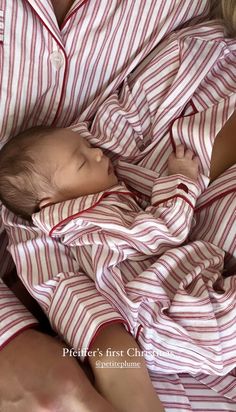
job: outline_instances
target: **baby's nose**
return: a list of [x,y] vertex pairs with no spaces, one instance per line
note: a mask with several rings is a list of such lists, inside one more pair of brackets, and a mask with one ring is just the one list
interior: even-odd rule
[[103,151],[99,148],[95,148],[94,151],[94,155],[97,162],[100,162],[103,156]]

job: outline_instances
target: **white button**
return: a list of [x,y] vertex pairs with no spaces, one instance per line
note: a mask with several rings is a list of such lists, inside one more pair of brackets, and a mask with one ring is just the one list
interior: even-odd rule
[[52,54],[51,52],[50,59],[55,68],[58,69],[62,67],[64,63],[64,58],[63,54],[59,51],[54,51]]
[[172,207],[173,203],[172,199],[171,201],[170,199],[168,202],[167,200],[166,206],[168,207]]

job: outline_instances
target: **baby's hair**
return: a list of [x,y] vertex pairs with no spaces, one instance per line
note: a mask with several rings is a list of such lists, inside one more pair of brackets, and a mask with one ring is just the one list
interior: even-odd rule
[[212,0],[211,3],[210,17],[214,19],[219,19],[224,22],[224,23],[226,30],[226,35],[229,37],[236,37],[236,0]]
[[0,199],[5,206],[11,211],[27,220],[31,220],[31,215],[39,210],[40,194],[45,188],[50,193],[52,189],[52,177],[49,172],[41,167],[40,162],[37,158],[37,148],[42,141],[43,137],[55,132],[56,128],[44,127],[39,126],[27,130],[9,140],[0,151]]

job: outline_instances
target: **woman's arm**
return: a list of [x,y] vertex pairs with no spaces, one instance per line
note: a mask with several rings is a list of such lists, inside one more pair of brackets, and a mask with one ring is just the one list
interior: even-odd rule
[[[90,347],[96,354],[88,359],[95,377],[95,384],[100,393],[120,412],[163,412],[164,410],[162,405],[156,394],[150,379],[143,356],[138,356],[141,351],[138,345],[132,336],[127,332],[122,324],[113,324],[102,329]],[[137,356],[133,356],[136,350]]]
[[116,412],[113,408],[93,387],[83,372],[75,358],[62,356],[64,345],[56,339],[31,329],[23,332],[7,345],[0,353],[0,408],[1,412],[30,412],[34,411],[41,412],[47,411],[52,412],[59,409],[63,412],[106,412]]

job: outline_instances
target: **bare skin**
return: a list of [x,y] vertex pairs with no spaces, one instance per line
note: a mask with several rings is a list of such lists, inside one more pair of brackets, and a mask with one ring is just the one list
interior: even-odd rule
[[[235,151],[236,143],[236,110],[218,134],[215,141],[213,148],[210,170],[210,178],[212,182],[222,173],[236,162],[236,149]],[[51,0],[59,25],[62,23],[66,15],[73,4],[75,0]]]
[[[123,325],[119,324],[113,324],[105,328],[94,341],[90,349],[96,351],[97,347],[102,352],[88,359],[95,378],[95,385],[103,396],[120,412],[164,412],[164,409],[153,388],[143,356],[129,356],[129,350],[130,348],[139,350],[139,346],[131,335],[125,329]],[[185,150],[183,145],[176,146],[176,152],[171,154],[168,160],[168,175],[181,174],[196,182],[198,175],[198,159],[190,149]],[[118,367],[114,369],[105,366],[114,363],[114,361],[125,364],[136,363],[139,368],[133,368],[129,367],[125,368]],[[118,358],[114,357],[113,353],[119,353]],[[106,365],[100,369],[97,365]]]
[[180,174],[185,176],[194,181],[196,181],[198,176],[199,161],[198,159],[190,149],[185,150],[184,145],[180,145],[176,147],[176,152],[171,154],[169,157],[168,162],[168,175]]
[[[62,344],[53,338],[33,330],[25,331],[8,344],[0,353],[0,402],[1,412],[27,412],[33,410],[39,412],[49,411],[72,412],[78,411],[83,412],[97,411],[108,412],[154,412],[160,412],[164,411],[152,385],[143,357],[131,358],[126,354],[129,348],[140,348],[133,338],[122,325],[116,324],[103,329],[93,343],[92,350],[98,347],[105,353],[103,358],[89,357],[90,364],[95,378],[95,384],[100,393],[96,391],[73,358],[62,358]],[[185,150],[184,145],[179,145],[169,159],[169,174],[180,173],[195,181],[198,176],[198,160],[191,150]],[[121,351],[125,354],[119,358],[119,362],[136,362],[140,365],[137,369],[127,368],[119,368],[115,369],[107,368],[97,368],[96,360],[108,362],[114,360],[113,355],[106,356],[107,348]],[[98,150],[87,147],[87,152]]]
[[[122,375],[113,395],[114,385],[111,390],[110,383],[118,378],[113,376],[107,381],[107,372],[102,369],[96,369],[96,364],[91,364],[95,377],[97,387],[102,395],[108,398],[113,405],[109,405],[103,398],[99,396],[83,373],[76,361],[72,362],[68,359],[63,364],[63,373],[57,373],[62,366],[61,347],[53,338],[41,334],[33,330],[29,330],[22,333],[5,347],[0,353],[0,406],[1,412],[32,412],[46,412],[55,411],[56,404],[60,398],[60,410],[67,412],[72,411],[89,412],[95,410],[105,412],[114,412],[113,407],[118,407],[121,412],[129,410],[127,404],[128,395],[126,390],[128,386],[123,385],[128,377],[118,370]],[[234,115],[218,135],[212,157],[214,162],[211,168],[211,177],[216,176],[234,163],[235,159],[231,154],[235,146],[235,125],[236,115]],[[131,338],[123,329],[121,334],[119,329],[109,328],[98,335],[93,344],[94,347],[100,346],[106,349],[107,346],[115,349],[131,344],[127,340]],[[190,164],[190,178],[196,179],[198,166],[192,152],[184,151],[183,147],[178,147],[175,156],[170,157],[169,168],[172,173],[180,172],[179,167],[179,160],[181,167]],[[142,392],[138,393],[140,405],[144,402],[147,412],[156,402],[155,411],[163,411],[160,401],[155,396],[143,364],[139,372],[144,370],[144,374],[138,373],[135,378],[145,386],[149,395],[149,405],[143,401]],[[114,337],[119,333],[120,341],[114,343]],[[224,147],[226,159],[222,159],[221,151]],[[71,389],[65,394],[62,388],[66,386]],[[119,393],[123,393],[121,404],[118,400]],[[90,402],[86,406],[86,399]],[[65,375],[64,370],[69,371]],[[72,382],[70,377],[74,377]],[[135,396],[135,389],[133,395]]]
[[[92,344],[91,349],[95,351],[98,347],[101,354],[88,358],[95,377],[95,385],[103,396],[120,412],[164,412],[164,409],[155,392],[148,373],[144,358],[141,356],[130,356],[129,350],[137,350],[136,354],[140,354],[140,348],[132,336],[127,332],[122,324],[113,324],[102,330]],[[135,364],[137,367],[118,367],[121,363],[124,365]],[[109,363],[114,364],[115,360],[117,363],[117,368],[109,368]],[[111,352],[118,354],[120,356],[114,356]]]
[[[211,162],[210,171],[210,178],[212,182],[222,173],[236,162],[236,149],[235,151],[236,143],[236,110],[218,134],[214,143]],[[73,4],[75,0],[51,0],[59,25],[61,25],[66,15]]]
[[34,330],[29,329],[20,334],[3,349],[0,352],[0,412],[95,412],[115,412],[112,406],[95,390],[74,358],[64,357],[62,355],[65,345],[53,338]]
[[[152,387],[142,359],[140,371],[135,376],[137,388],[146,387],[145,391],[136,392],[135,385],[132,385],[133,392],[127,391],[131,371],[125,370],[126,374],[121,370],[111,370],[97,369],[96,364],[91,363],[95,377],[96,388],[112,403],[110,404],[96,392],[76,362],[68,359],[62,365],[61,348],[59,343],[52,338],[32,330],[24,332],[7,345],[0,353],[0,412],[32,412],[50,412],[56,410],[60,401],[60,411],[71,412],[77,411],[86,412],[94,411],[112,412],[116,410],[122,412],[130,411],[130,395],[142,406],[142,411],[152,411],[155,404],[155,411],[163,411],[163,408]],[[235,128],[236,114],[234,113],[217,137],[213,150],[211,172],[212,179],[216,177],[235,162]],[[178,146],[175,154],[169,158],[169,173],[181,173],[195,180],[198,173],[198,165],[196,159],[191,151],[185,151],[182,146]],[[116,329],[112,328],[106,329],[98,335],[93,344],[94,347],[101,346],[105,351],[107,346],[119,350],[130,345],[132,337],[124,330],[119,330],[116,324]],[[114,342],[114,336],[119,336],[119,340]],[[134,410],[138,411],[137,407],[134,401]],[[67,392],[61,389],[68,386]],[[149,403],[145,401],[147,393]],[[57,373],[63,368],[63,373]],[[108,372],[112,373],[108,379]],[[96,360],[90,359],[91,362]]]
[[[216,137],[213,148],[211,161],[210,172],[210,178],[212,182],[222,173],[236,162],[236,149],[235,151],[236,143],[236,111],[235,111]],[[66,15],[74,2],[74,0],[51,0],[57,19],[59,25],[61,25]]]
[[[25,331],[11,342],[0,354],[1,373],[0,378],[0,386],[1,412],[8,412],[21,411],[27,412],[27,408],[40,412],[44,410],[51,411],[56,410],[59,406],[61,411],[72,412],[78,410],[82,412],[89,412],[93,409],[110,412],[114,411],[123,412],[152,412],[153,410],[161,412],[164,410],[155,392],[148,374],[144,359],[140,357],[130,359],[126,352],[130,347],[139,348],[133,337],[128,333],[122,325],[118,324],[104,328],[92,344],[91,351],[99,347],[104,353],[103,357],[96,358],[96,356],[89,358],[90,365],[94,374],[96,387],[104,398],[100,396],[92,386],[74,359],[63,359],[61,355],[62,345],[54,339],[32,330]],[[168,161],[168,175],[181,174],[196,182],[198,175],[198,159],[191,150],[185,149],[183,145],[178,145],[175,153],[171,154]],[[106,355],[107,348],[124,353],[119,358],[119,362],[136,362],[140,365],[138,369],[127,368],[125,369],[97,368],[97,361],[108,362],[114,361],[113,355]],[[12,382],[10,392],[7,382]],[[66,392],[61,388],[67,387]]]
[[51,0],[54,10],[58,23],[59,27],[62,24],[66,15],[73,4],[74,2],[74,0]]
[[[75,361],[63,363],[63,373],[57,373],[62,367],[60,350],[61,346],[53,339],[32,330],[24,332],[7,345],[0,353],[0,412],[48,412],[58,410],[58,398],[60,402],[60,410],[67,412],[79,411],[84,412],[96,411],[111,412],[116,411],[105,400],[98,395]],[[236,137],[236,111],[222,129],[216,138],[213,149],[210,173],[211,181],[215,180],[219,175],[236,162],[236,153],[235,149]],[[51,0],[59,26],[61,25],[67,13],[73,4],[74,0]],[[100,334],[93,344],[95,348],[98,344],[116,348],[113,338],[121,330],[109,328],[104,335]],[[106,374],[99,375],[93,364],[97,386],[104,396],[111,396],[110,382],[106,378]],[[123,374],[118,389],[118,393],[122,394],[122,404],[118,400],[116,391],[112,400],[113,406],[117,404],[121,411],[129,410],[125,400],[127,394],[124,387]],[[163,411],[163,408],[155,396],[145,373],[140,379],[144,379],[146,388],[150,394],[150,402],[156,402],[155,412]],[[120,344],[124,345],[123,339],[127,340],[127,334],[121,338]],[[63,390],[67,386],[67,393]],[[85,405],[88,399],[89,404]],[[139,379],[139,375],[134,378]]]
[[210,178],[213,182],[217,177],[234,164],[236,163],[236,110],[218,134],[216,138],[214,143],[211,161],[210,172]]

